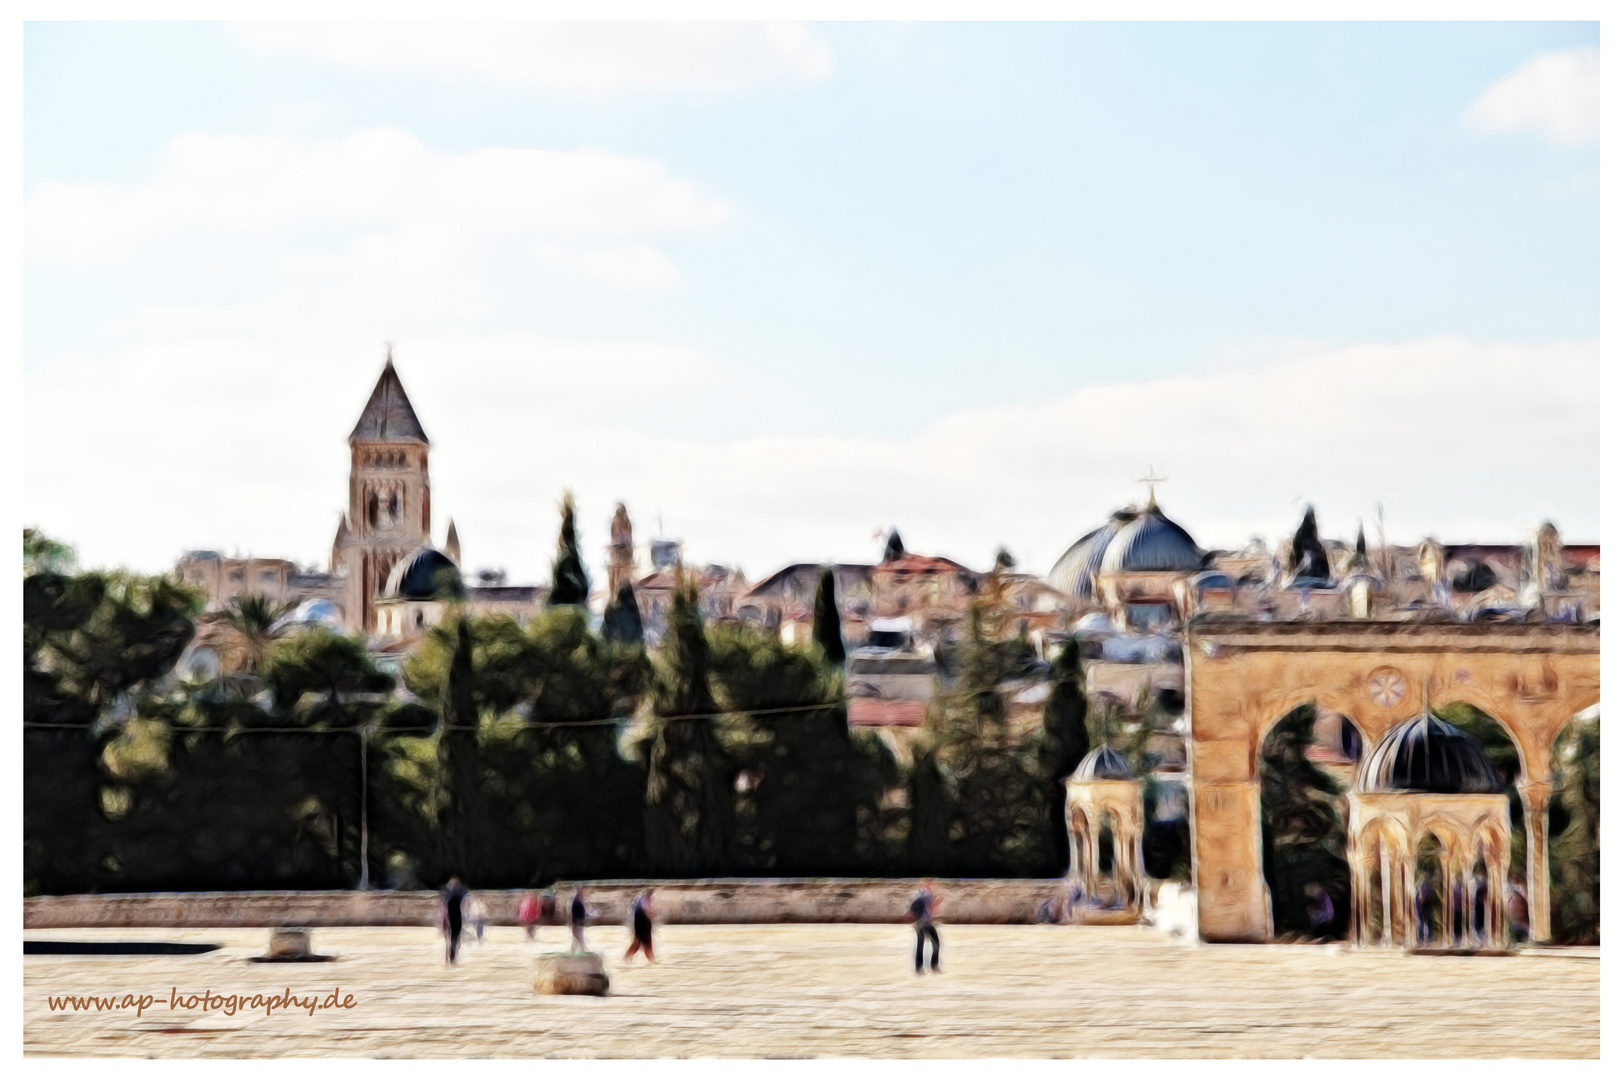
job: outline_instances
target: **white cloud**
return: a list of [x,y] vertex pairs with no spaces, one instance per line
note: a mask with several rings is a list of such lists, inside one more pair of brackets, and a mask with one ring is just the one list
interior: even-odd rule
[[1540,54],[1490,86],[1469,106],[1464,119],[1476,131],[1493,134],[1534,134],[1559,147],[1598,143],[1600,132],[1600,65],[1598,49],[1587,47],[1562,52]]
[[[1382,500],[1393,541],[1433,532],[1451,539],[1514,540],[1549,513],[1576,539],[1598,539],[1599,362],[1597,344],[1488,345],[1450,339],[1324,349],[1254,366],[1080,389],[1063,397],[951,412],[910,436],[730,435],[740,414],[714,396],[733,372],[703,352],[662,342],[561,342],[534,336],[448,333],[401,342],[395,359],[434,445],[435,535],[453,515],[473,565],[506,565],[518,579],[544,576],[557,530],[556,501],[566,486],[579,498],[586,551],[599,551],[615,500],[626,500],[644,539],[662,514],[667,534],[685,538],[691,558],[741,563],[757,577],[792,559],[871,558],[874,527],[897,524],[911,547],[984,566],[1002,544],[1040,572],[1072,541],[1138,492],[1131,480],[1151,461],[1169,477],[1160,501],[1206,545],[1239,545],[1256,532],[1275,540],[1296,524],[1299,496],[1316,503],[1326,530],[1348,537]],[[186,546],[213,545],[320,559],[346,492],[344,439],[377,373],[376,344],[351,333],[309,343],[179,329],[112,356],[60,356],[26,382],[24,517],[82,546],[87,560],[163,566]],[[637,423],[633,409],[650,406],[689,421],[672,434]]]
[[513,233],[566,237],[616,237],[711,228],[728,219],[728,205],[655,162],[588,149],[482,148],[462,155],[435,151],[400,130],[378,129],[323,143],[285,135],[183,135],[170,143],[155,174],[140,184],[48,183],[40,185],[26,206],[28,254],[37,259],[83,264],[119,261],[156,238],[191,229],[229,235],[265,235],[309,220],[358,227],[441,226],[486,235]]
[[443,76],[470,76],[500,84],[595,94],[672,91],[731,92],[774,79],[817,80],[833,70],[829,48],[806,25],[787,23],[595,23],[575,22],[471,23],[373,22],[369,23],[241,23],[231,27],[236,37],[249,47],[270,52],[302,54],[366,71],[424,73]]
[[613,247],[588,249],[576,251],[556,245],[539,245],[534,251],[536,258],[544,264],[565,266],[581,276],[597,280],[620,289],[636,291],[659,291],[673,288],[683,280],[678,268],[658,250],[646,244],[632,244]]

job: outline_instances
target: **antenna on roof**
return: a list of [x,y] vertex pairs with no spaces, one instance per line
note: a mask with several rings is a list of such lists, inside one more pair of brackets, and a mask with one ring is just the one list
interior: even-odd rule
[[392,365],[392,341],[385,341],[386,355],[386,365]]
[[1150,463],[1147,475],[1137,478],[1136,482],[1143,483],[1148,486],[1148,495],[1146,509],[1158,509],[1155,497],[1154,484],[1164,482],[1169,478],[1155,474],[1155,467]]

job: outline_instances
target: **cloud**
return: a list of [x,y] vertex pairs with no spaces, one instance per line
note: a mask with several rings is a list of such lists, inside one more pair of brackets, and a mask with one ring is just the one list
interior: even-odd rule
[[[1296,525],[1302,497],[1316,504],[1327,532],[1347,537],[1384,502],[1391,539],[1515,540],[1551,513],[1574,539],[1598,539],[1599,428],[1597,344],[1505,345],[1445,339],[1327,348],[1259,365],[1084,388],[1013,405],[952,411],[908,436],[730,435],[744,413],[786,396],[771,389],[732,406],[714,396],[735,370],[703,351],[658,341],[561,341],[530,334],[446,333],[401,343],[395,359],[434,445],[435,536],[453,515],[473,566],[505,565],[518,580],[544,577],[557,530],[556,501],[567,486],[579,499],[585,550],[600,551],[615,500],[626,500],[644,540],[662,516],[666,533],[686,540],[690,558],[741,564],[757,578],[790,560],[872,558],[874,528],[897,524],[910,547],[982,566],[1005,544],[1031,569],[1044,572],[1068,544],[1139,493],[1131,480],[1151,461],[1172,480],[1160,488],[1161,503],[1205,545],[1240,545],[1257,533],[1275,541]],[[341,335],[295,347],[245,333],[173,331],[110,355],[60,355],[26,381],[24,517],[80,545],[88,561],[163,567],[187,546],[214,546],[322,559],[346,492],[344,439],[377,373],[376,344]],[[638,421],[639,407],[689,419],[671,431]]]
[[1555,146],[1578,146],[1598,143],[1600,135],[1600,63],[1598,49],[1587,47],[1561,52],[1539,54],[1508,75],[1495,82],[1471,103],[1465,115],[1467,126],[1486,134],[1536,134]]
[[567,238],[618,237],[709,229],[728,219],[729,206],[655,162],[590,149],[482,148],[463,154],[440,153],[399,130],[377,129],[333,141],[311,141],[288,135],[183,135],[170,142],[155,173],[141,184],[49,183],[39,185],[26,209],[28,255],[35,259],[81,264],[117,262],[158,238],[187,230],[235,236],[263,235],[311,221],[359,227],[436,226],[484,235],[525,234]]
[[772,80],[816,81],[833,70],[830,49],[805,25],[789,23],[587,23],[583,22],[463,23],[374,22],[370,23],[238,23],[230,29],[247,47],[266,52],[299,54],[366,71],[473,77],[499,84],[596,95],[633,92],[732,92]]
[[658,250],[646,244],[633,244],[623,246],[575,251],[555,245],[540,245],[534,251],[537,260],[545,264],[565,266],[581,276],[597,280],[620,289],[636,291],[658,291],[673,288],[683,280],[678,268]]

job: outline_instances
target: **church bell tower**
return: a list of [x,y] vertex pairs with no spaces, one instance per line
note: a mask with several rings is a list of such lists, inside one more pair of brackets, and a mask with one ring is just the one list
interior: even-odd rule
[[396,563],[430,541],[429,443],[396,372],[390,354],[380,377],[349,439],[351,462],[348,509],[334,543],[333,562],[346,574],[344,616],[350,632],[375,633],[375,603]]

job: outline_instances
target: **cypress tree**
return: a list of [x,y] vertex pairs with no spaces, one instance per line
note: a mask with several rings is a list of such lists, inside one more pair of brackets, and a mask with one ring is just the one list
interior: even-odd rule
[[1066,783],[1090,748],[1086,724],[1086,707],[1079,642],[1070,637],[1053,663],[1051,692],[1044,708],[1042,742],[1039,755],[1040,774],[1046,787],[1049,835],[1046,843],[1050,865],[1062,865],[1068,857],[1068,826],[1065,813]]
[[481,875],[483,867],[478,865],[480,790],[481,776],[478,733],[479,716],[475,696],[475,676],[472,639],[467,617],[463,615],[457,619],[454,652],[448,667],[442,701],[442,721],[439,746],[439,760],[448,798],[443,823],[447,873],[460,875],[471,884]]
[[1263,863],[1264,876],[1270,888],[1275,934],[1308,933],[1313,931],[1309,910],[1308,886],[1315,883],[1327,891],[1334,903],[1335,918],[1329,929],[1336,936],[1344,933],[1349,912],[1350,874],[1344,855],[1346,839],[1337,803],[1341,790],[1337,782],[1306,757],[1314,741],[1316,706],[1306,703],[1279,721],[1264,743],[1260,757]]
[[826,661],[831,665],[843,664],[846,654],[841,633],[840,618],[836,600],[834,574],[831,567],[824,567],[819,580],[813,610],[813,639],[821,648]]
[[620,585],[617,595],[612,599],[604,613],[602,627],[602,635],[605,641],[611,644],[641,647],[644,642],[644,629],[632,586],[627,582]]
[[687,578],[674,589],[656,682],[652,737],[647,741],[646,844],[651,869],[656,873],[680,876],[701,876],[721,870],[732,836],[732,768],[718,738],[719,710],[710,687],[710,655],[695,582]]
[[579,551],[575,520],[575,509],[572,495],[566,494],[562,508],[562,518],[552,584],[547,600],[548,606],[569,605],[585,605],[589,594],[589,582]]
[[883,556],[883,562],[890,562],[901,558],[907,554],[900,536],[898,530],[892,529],[887,540]]

